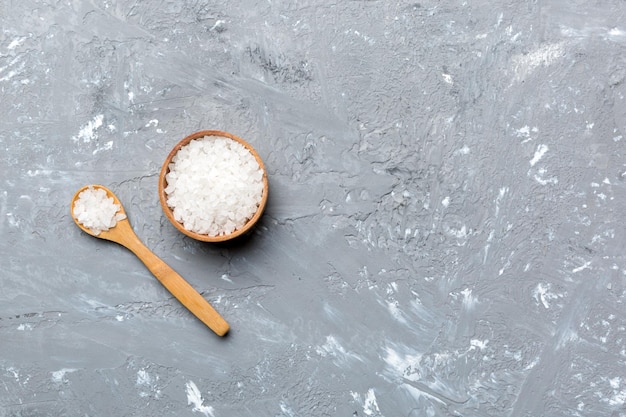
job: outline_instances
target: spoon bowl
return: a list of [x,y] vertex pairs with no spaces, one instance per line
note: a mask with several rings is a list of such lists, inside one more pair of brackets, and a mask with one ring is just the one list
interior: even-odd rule
[[79,222],[74,213],[75,204],[81,192],[91,187],[104,190],[108,197],[113,198],[115,204],[119,205],[118,213],[126,214],[120,201],[112,191],[101,185],[87,185],[76,192],[72,200],[70,209],[73,220],[82,231],[95,237],[115,242],[131,250],[155,276],[161,283],[176,298],[192,313],[219,336],[224,336],[229,330],[229,325],[217,311],[183,278],[142,243],[133,230],[127,217],[117,221],[116,225],[108,230],[104,230],[97,234]]
[[[123,206],[117,196],[110,190],[108,188],[101,185],[86,185],[78,190],[74,195],[72,199],[71,212],[72,217],[77,226],[86,233],[98,238],[109,240],[118,243],[130,235],[134,235],[135,234],[131,226]],[[119,206],[118,213],[124,214],[126,217],[122,220],[118,220],[115,227],[102,231],[97,235],[90,229],[84,226],[77,218],[74,213],[74,206],[79,197],[80,193],[90,188],[97,188],[102,189],[106,192],[107,196],[113,199],[115,204]]]

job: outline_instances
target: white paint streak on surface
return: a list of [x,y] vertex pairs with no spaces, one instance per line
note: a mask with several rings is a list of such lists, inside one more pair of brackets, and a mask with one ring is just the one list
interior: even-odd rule
[[366,42],[370,45],[373,45],[375,42],[375,40],[368,36],[364,34],[363,34],[357,30],[349,30],[345,32],[345,34],[349,34],[351,32],[355,35],[360,38]]
[[527,125],[524,126],[517,130],[516,134],[518,137],[529,138],[530,136],[530,127]]
[[394,301],[387,301],[387,307],[392,316],[399,322],[403,324],[407,324],[407,321],[404,316],[401,310],[397,301],[393,300]]
[[57,371],[53,372],[52,373],[52,380],[57,383],[61,383],[66,382],[65,378],[66,374],[71,373],[77,371],[77,369],[71,368],[63,368]]
[[355,360],[362,361],[361,357],[353,352],[347,351],[339,342],[333,335],[328,335],[324,344],[316,347],[315,352],[322,357],[331,357],[336,359],[340,362],[345,363],[349,360]]
[[136,385],[149,385],[152,383],[152,379],[149,373],[144,369],[140,369],[137,373]]
[[530,162],[530,165],[533,166],[543,158],[543,157],[549,149],[546,144],[542,144],[537,147],[537,149],[533,157]]
[[131,90],[130,92],[130,85],[128,81],[125,81],[124,84],[124,89],[126,90],[129,102],[129,103],[133,103],[134,101],[134,94]]
[[161,390],[156,386],[160,378],[158,374],[154,376],[152,375],[145,368],[138,370],[136,380],[136,386],[141,388],[147,387],[147,391],[140,391],[139,396],[144,398],[148,397],[159,398],[161,395]]
[[[556,177],[551,177],[546,179],[545,176],[547,174],[547,170],[545,168],[542,168],[538,169],[536,174],[533,175],[534,180],[538,182],[540,184],[545,186],[546,185],[550,184],[554,185],[558,184],[558,178]],[[527,172],[530,176],[532,169]]]
[[622,380],[620,376],[608,379],[609,385],[613,391],[610,397],[608,397],[608,402],[610,406],[617,407],[623,407],[626,403],[626,387],[622,387]]
[[466,225],[462,225],[460,229],[452,228],[448,227],[444,227],[445,231],[451,236],[458,238],[456,239],[461,239],[466,238],[468,234]]
[[472,293],[472,289],[467,288],[460,292],[463,296],[463,306],[468,310],[472,309],[476,306],[477,302],[476,298],[475,298]]
[[545,67],[553,64],[564,56],[564,43],[562,42],[545,44],[538,48],[538,49],[527,54],[521,54],[517,55],[512,58],[512,63],[514,74],[514,80],[519,82],[523,80],[538,68],[543,66]]
[[590,267],[591,263],[590,261],[586,261],[582,266],[572,269],[572,270],[573,273],[577,273],[583,271],[584,269],[588,269]]
[[561,296],[552,292],[552,288],[550,283],[545,284],[540,282],[535,288],[533,292],[533,297],[537,303],[541,303],[546,309],[550,308],[550,302],[557,299],[561,298]]
[[422,354],[402,354],[393,348],[387,347],[385,356],[383,359],[388,366],[394,378],[398,376],[411,380],[416,380],[420,378],[420,374],[417,367],[422,357]]
[[107,141],[103,146],[99,147],[92,152],[93,155],[95,155],[100,152],[108,150],[111,150],[113,147],[113,141]]
[[213,407],[204,405],[204,400],[198,388],[194,382],[190,380],[186,384],[186,390],[188,405],[193,405],[192,412],[199,412],[203,414],[207,417],[214,417],[214,411]]
[[626,31],[623,30],[615,27],[609,30],[608,33],[609,36],[618,37],[626,37]]
[[227,22],[224,20],[217,20],[213,26],[208,30],[213,31],[214,31],[219,29],[223,27],[223,25]]
[[470,342],[470,350],[478,348],[479,349],[482,351],[483,350],[486,348],[489,341],[487,340],[472,339]]
[[0,81],[7,81],[19,74],[25,67],[25,62],[21,60],[19,56],[12,60],[9,64],[0,68],[0,74],[1,74],[10,67],[10,68],[14,68],[4,74],[0,79]]
[[18,382],[20,381],[20,375],[19,370],[13,367],[10,367],[6,368],[6,371],[12,375],[14,379]]
[[607,41],[622,43],[626,42],[626,31],[622,29],[615,27],[610,28],[601,26],[587,26],[582,28],[564,27],[561,28],[561,34],[568,37],[577,38],[600,38]]
[[292,417],[298,416],[297,415],[289,405],[283,400],[282,399],[279,403],[280,408],[283,416]]
[[568,328],[567,328],[561,334],[556,346],[556,350],[560,350],[562,348],[570,342],[574,342],[579,340],[579,337],[577,333],[574,329]]
[[622,390],[614,394],[609,400],[609,404],[612,406],[624,406],[626,403],[626,389],[622,389]]
[[375,393],[373,388],[369,388],[367,392],[363,396],[357,392],[351,391],[350,393],[355,402],[359,403],[363,408],[363,413],[368,416],[383,416],[378,405]]
[[364,413],[369,416],[380,415],[380,410],[376,398],[374,390],[371,387],[367,392],[365,397],[364,408]]
[[612,389],[619,389],[621,384],[621,379],[620,377],[617,377],[609,379],[609,383]]
[[516,137],[524,139],[519,143],[525,144],[524,143],[534,140],[533,139],[533,134],[535,134],[539,131],[537,127],[536,126],[531,128],[527,125],[526,125],[522,127],[518,129],[517,129],[515,133]]
[[92,139],[98,138],[96,132],[103,124],[104,115],[100,114],[95,116],[94,119],[88,122],[80,129],[78,134],[72,137],[73,141],[76,142],[82,141],[84,143],[89,143]]
[[12,50],[21,45],[26,39],[26,37],[19,37],[21,38],[16,38],[11,41],[11,42],[7,47],[7,49]]
[[[500,187],[498,195],[495,201],[495,217],[499,217],[500,208],[500,204],[505,195],[509,190],[509,188],[507,187]],[[490,239],[489,240],[494,236],[490,235]]]

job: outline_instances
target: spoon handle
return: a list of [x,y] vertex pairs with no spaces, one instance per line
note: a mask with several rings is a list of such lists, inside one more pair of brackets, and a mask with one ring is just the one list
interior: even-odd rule
[[219,336],[224,336],[229,330],[229,325],[224,319],[208,302],[204,297],[200,294],[182,277],[149,249],[137,238],[125,245],[138,257],[170,293],[177,299],[192,313]]

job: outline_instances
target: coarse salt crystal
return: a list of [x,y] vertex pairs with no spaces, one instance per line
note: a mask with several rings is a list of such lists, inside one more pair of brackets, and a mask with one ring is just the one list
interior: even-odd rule
[[73,210],[73,214],[77,221],[86,228],[90,230],[94,235],[98,236],[101,232],[106,231],[116,226],[117,222],[126,218],[126,215],[120,212],[121,206],[115,203],[113,198],[108,196],[104,189],[90,186],[78,194],[79,195],[74,204]]
[[166,175],[167,186],[164,190],[167,196],[167,204],[172,209],[174,218],[186,229],[196,233],[212,236],[227,235],[244,226],[248,220],[254,216],[261,202],[263,193],[263,171],[255,157],[244,145],[230,138],[219,136],[206,136],[192,140],[175,154],[168,167],[170,171]]

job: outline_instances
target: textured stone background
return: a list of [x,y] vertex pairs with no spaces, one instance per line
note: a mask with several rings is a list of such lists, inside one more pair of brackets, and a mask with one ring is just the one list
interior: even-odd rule
[[[163,1],[0,0],[0,416],[612,416],[626,416],[626,238],[622,221],[626,207],[626,27],[623,1],[329,1],[325,0]],[[158,205],[157,176],[163,159],[177,140],[200,129],[223,129],[245,138],[257,148],[268,168],[271,190],[267,210],[254,234],[238,244],[218,246],[185,239],[169,224]],[[76,190],[87,183],[102,183],[118,193],[140,238],[210,300],[233,326],[229,337],[218,338],[179,305],[127,249],[83,234],[69,218],[69,201]]]

